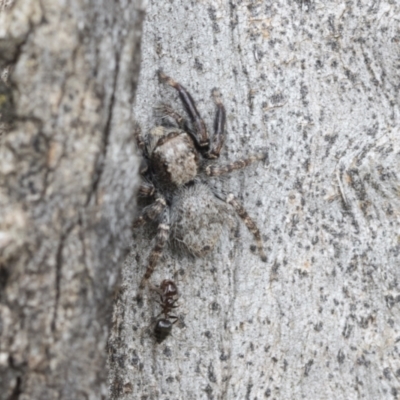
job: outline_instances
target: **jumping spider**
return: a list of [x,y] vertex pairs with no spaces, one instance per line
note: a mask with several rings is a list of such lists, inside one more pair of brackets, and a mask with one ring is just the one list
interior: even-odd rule
[[144,209],[132,226],[136,228],[155,220],[158,225],[155,245],[149,256],[148,266],[140,285],[141,290],[152,274],[170,236],[176,244],[180,245],[197,257],[203,257],[213,249],[220,236],[228,214],[226,203],[232,206],[254,237],[262,260],[266,261],[260,232],[255,223],[233,194],[225,196],[217,191],[210,183],[209,178],[214,177],[244,168],[255,161],[266,158],[266,153],[252,156],[223,165],[216,164],[211,161],[218,159],[225,140],[225,127],[226,113],[218,90],[214,89],[212,94],[216,105],[216,114],[214,124],[214,134],[210,140],[205,124],[196,108],[194,100],[184,87],[162,72],[158,72],[160,80],[177,90],[185,110],[189,117],[190,123],[170,107],[162,104],[158,111],[165,118],[176,122],[177,126],[157,126],[149,133],[143,136],[137,128],[135,136],[143,157],[141,172],[144,179],[138,193],[143,197],[152,198],[152,203]]

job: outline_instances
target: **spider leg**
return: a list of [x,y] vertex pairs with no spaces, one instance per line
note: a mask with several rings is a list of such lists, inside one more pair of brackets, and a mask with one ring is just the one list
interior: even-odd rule
[[141,163],[139,168],[139,172],[141,176],[145,176],[149,169],[149,163],[148,159],[144,157],[143,159],[142,157]]
[[145,140],[142,134],[139,124],[135,123],[134,126],[134,130],[133,134],[138,148],[142,154],[143,156],[147,157],[146,144]]
[[220,154],[222,148],[226,137],[225,131],[226,113],[225,108],[222,102],[219,90],[218,91],[215,87],[212,92],[213,97],[217,108],[214,123],[214,133],[210,147],[210,151],[206,155],[207,158],[214,159],[218,158]]
[[193,133],[190,129],[187,120],[183,117],[170,106],[167,104],[163,103],[159,105],[155,108],[156,116],[162,119],[169,117],[175,121],[179,127],[181,129],[191,134],[193,134]]
[[190,94],[182,85],[175,81],[170,77],[166,75],[161,71],[158,71],[159,77],[161,81],[166,83],[170,86],[177,90],[180,98],[185,109],[193,125],[194,129],[193,135],[197,143],[201,148],[208,149],[209,143],[209,138],[207,130],[205,124],[198,111],[195,104],[194,100]]
[[138,190],[138,193],[140,197],[150,197],[154,195],[155,189],[154,185],[149,181],[143,181],[140,186]]
[[146,283],[152,274],[157,264],[157,263],[161,256],[169,237],[170,231],[169,211],[168,209],[164,211],[162,222],[159,225],[157,229],[156,241],[155,245],[150,254],[149,259],[148,266],[144,276],[140,284],[139,289],[143,289]]
[[205,170],[206,175],[211,176],[217,176],[232,172],[233,171],[242,169],[246,167],[254,162],[259,160],[263,160],[267,157],[267,153],[263,153],[251,156],[247,158],[244,158],[222,166],[218,165],[208,165]]
[[156,201],[144,209],[142,213],[134,222],[132,226],[132,228],[136,228],[142,226],[146,223],[154,220],[164,211],[167,206],[166,199],[162,196],[160,196],[155,200]]
[[256,244],[262,261],[265,262],[267,261],[267,257],[264,251],[260,232],[256,224],[251,217],[250,217],[245,209],[235,197],[232,193],[227,196],[226,202],[232,206],[238,215],[242,220],[248,229],[253,235],[256,241]]
[[191,127],[188,121],[177,112],[170,106],[165,104],[162,104],[156,108],[156,113],[159,118],[163,119],[168,117],[174,120],[180,129],[186,132],[193,140],[195,144],[198,149],[206,158],[210,158],[207,152],[207,148],[203,147],[203,148],[199,147],[198,138],[196,134]]

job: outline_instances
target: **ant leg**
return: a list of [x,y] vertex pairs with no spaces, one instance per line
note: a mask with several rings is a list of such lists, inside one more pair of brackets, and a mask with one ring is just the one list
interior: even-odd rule
[[206,175],[211,176],[217,176],[232,172],[233,171],[242,169],[248,166],[254,162],[259,160],[263,160],[267,158],[267,152],[251,156],[247,158],[244,158],[222,166],[216,165],[208,165],[205,169]]
[[194,100],[190,94],[182,85],[175,81],[170,77],[165,74],[161,71],[158,71],[158,74],[161,81],[166,83],[170,86],[177,90],[182,103],[193,125],[194,129],[193,135],[198,145],[206,150],[208,149],[209,143],[209,138],[205,124],[198,111],[195,104]]
[[132,228],[136,228],[142,226],[146,223],[154,220],[164,211],[167,206],[166,199],[162,196],[160,196],[155,200],[156,201],[144,209],[142,213],[134,223],[133,222]]
[[155,301],[157,304],[162,305],[163,298],[162,293],[162,292],[159,286],[156,286],[151,283],[149,283],[149,289],[159,295],[160,299]]
[[144,276],[140,284],[139,290],[143,289],[146,283],[152,274],[157,264],[157,263],[161,256],[164,249],[165,245],[168,240],[170,231],[169,210],[165,210],[162,221],[157,228],[156,243],[150,254],[149,259],[148,266]]
[[233,194],[229,194],[226,200],[226,202],[232,206],[238,215],[242,220],[248,229],[253,235],[256,241],[256,244],[262,261],[265,262],[267,261],[267,257],[264,251],[260,232],[256,224],[251,217],[250,217],[245,209],[235,197]]
[[226,113],[224,106],[221,99],[220,93],[218,89],[214,88],[212,92],[213,97],[217,108],[215,117],[214,122],[214,133],[210,147],[210,152],[206,154],[206,158],[214,159],[219,158],[220,153],[224,143],[226,135],[225,131]]
[[174,299],[168,298],[163,298],[163,302],[164,306],[165,309],[169,309],[178,308],[179,306],[180,305],[175,305],[179,298]]
[[171,310],[173,308],[178,308],[179,306],[180,305],[175,305],[175,304],[178,299],[175,299],[170,306]]

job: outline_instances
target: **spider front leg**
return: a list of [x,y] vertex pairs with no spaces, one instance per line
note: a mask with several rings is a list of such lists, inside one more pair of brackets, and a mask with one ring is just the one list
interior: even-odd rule
[[260,232],[256,224],[253,220],[249,215],[245,209],[235,197],[233,194],[229,194],[226,200],[226,202],[232,206],[238,215],[242,220],[248,229],[253,235],[255,239],[258,250],[262,261],[265,262],[267,261],[267,257],[264,251]]
[[149,197],[153,196],[155,192],[155,188],[153,184],[149,181],[143,181],[140,186],[138,190],[138,193],[140,197]]
[[145,180],[141,182],[140,187],[139,185],[138,193],[140,197],[149,197],[153,196],[155,192],[155,188],[152,182],[147,178],[146,177],[147,172],[148,174],[149,166],[149,162],[145,157],[141,159],[141,164],[139,170],[140,175],[145,178]]
[[195,136],[193,132],[190,128],[188,123],[186,119],[183,117],[170,106],[164,103],[159,105],[155,108],[155,112],[156,116],[162,119],[164,119],[168,117],[175,121],[180,129],[184,130],[186,132],[192,136]]
[[148,266],[144,276],[140,284],[139,288],[141,291],[152,274],[163,252],[165,245],[168,240],[170,232],[170,224],[169,211],[167,208],[164,212],[162,220],[157,229],[156,242],[154,247],[151,252],[149,257]]
[[133,128],[134,132],[133,133],[136,143],[137,147],[142,155],[147,158],[148,156],[146,149],[146,144],[145,139],[142,134],[141,129],[138,123],[135,123]]
[[[204,154],[205,158],[214,159],[218,158],[224,143],[226,135],[225,131],[226,113],[224,106],[222,102],[219,90],[214,87],[212,94],[217,108],[214,123],[214,133],[210,147],[210,151]],[[156,108],[156,114],[163,119],[164,118],[168,117],[174,120],[180,128],[193,137],[195,135],[191,129],[186,119],[183,117],[170,106],[166,104],[162,104]]]
[[207,130],[205,124],[198,111],[195,104],[194,100],[190,94],[182,85],[175,81],[170,77],[165,74],[161,71],[158,72],[161,81],[166,83],[178,91],[179,96],[186,111],[193,125],[194,129],[193,136],[197,143],[201,148],[208,149],[209,143],[209,138]]
[[214,159],[218,158],[224,143],[226,135],[225,132],[226,112],[223,104],[221,98],[219,90],[218,91],[215,87],[212,92],[212,93],[217,109],[214,122],[214,133],[210,147],[210,151],[206,155],[207,158]]

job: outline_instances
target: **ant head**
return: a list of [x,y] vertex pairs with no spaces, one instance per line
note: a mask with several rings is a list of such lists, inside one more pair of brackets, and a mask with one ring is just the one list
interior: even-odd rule
[[163,296],[168,297],[173,297],[177,295],[178,295],[178,290],[176,284],[171,280],[166,279],[161,282],[160,286]]

